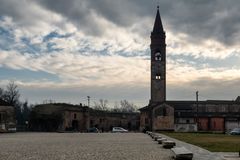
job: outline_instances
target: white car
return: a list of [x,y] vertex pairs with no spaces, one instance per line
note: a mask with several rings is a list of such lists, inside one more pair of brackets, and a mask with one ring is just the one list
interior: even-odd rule
[[240,128],[235,128],[229,133],[232,135],[240,135]]
[[113,127],[112,132],[117,133],[124,133],[129,131],[121,127]]

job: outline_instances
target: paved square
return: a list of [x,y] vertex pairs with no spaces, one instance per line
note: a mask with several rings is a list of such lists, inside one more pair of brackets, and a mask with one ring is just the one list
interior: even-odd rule
[[15,133],[11,134],[0,134],[0,159],[3,160],[171,160],[171,151],[163,148],[152,140],[149,136],[141,133],[96,133],[52,133]]

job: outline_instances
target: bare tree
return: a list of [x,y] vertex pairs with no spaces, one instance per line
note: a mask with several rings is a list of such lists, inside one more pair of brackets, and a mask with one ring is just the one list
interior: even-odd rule
[[19,102],[20,93],[19,92],[18,87],[15,83],[14,81],[10,81],[6,88],[6,91],[4,93],[3,99],[11,105],[14,106],[16,106]]
[[4,91],[5,93],[4,89],[0,88],[0,98],[3,99],[4,97]]
[[136,110],[136,106],[132,103],[131,103],[126,100],[121,100],[120,103],[121,107],[121,111],[124,112],[135,112]]
[[115,102],[114,106],[112,110],[114,112],[121,112],[121,109],[118,102]]
[[18,126],[19,125],[26,125],[26,123],[24,122],[28,121],[28,120],[30,113],[32,107],[30,107],[27,100],[24,100],[26,101],[22,103],[19,99],[20,95],[18,88],[18,86],[13,82],[15,81],[10,81],[8,85],[6,86],[6,90],[1,88],[0,89],[0,98],[4,100],[11,105],[15,107],[16,118]]
[[46,104],[51,104],[56,103],[56,101],[51,99],[47,100],[48,99],[42,101],[44,102],[41,103]]
[[99,102],[94,102],[94,104],[93,108],[99,110],[108,110],[108,101],[106,100],[100,99]]
[[121,100],[119,104],[119,102],[115,102],[114,107],[110,109],[108,106],[108,101],[103,99],[101,99],[97,102],[94,102],[94,104],[93,108],[97,110],[101,110],[117,112],[136,112],[137,110],[137,106],[132,103],[131,103],[126,100]]

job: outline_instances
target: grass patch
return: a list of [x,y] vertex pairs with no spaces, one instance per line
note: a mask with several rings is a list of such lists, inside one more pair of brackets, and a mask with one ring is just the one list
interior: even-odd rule
[[162,133],[170,137],[192,144],[199,146],[213,152],[239,152],[240,150],[240,136],[227,135],[223,134],[218,134],[200,133],[187,133],[169,132]]

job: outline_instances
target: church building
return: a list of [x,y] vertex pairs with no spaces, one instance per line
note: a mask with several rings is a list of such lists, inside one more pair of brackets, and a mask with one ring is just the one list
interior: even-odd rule
[[150,47],[151,53],[151,98],[148,105],[140,109],[140,130],[144,130],[161,131],[165,130],[186,132],[191,131],[206,131],[223,132],[227,132],[232,129],[240,126],[240,98],[238,98],[234,101],[222,100],[191,101],[168,101],[166,98],[166,37],[165,33],[160,16],[159,7],[158,7],[153,29],[151,33],[151,43]]

